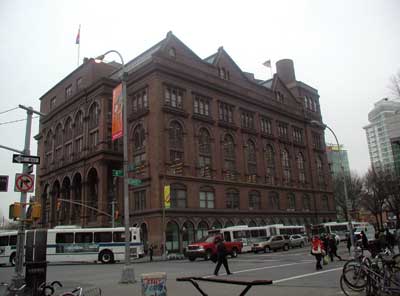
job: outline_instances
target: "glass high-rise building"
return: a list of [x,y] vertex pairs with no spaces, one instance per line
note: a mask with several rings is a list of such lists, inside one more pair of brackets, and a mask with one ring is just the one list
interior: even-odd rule
[[333,144],[327,143],[326,145],[326,149],[329,166],[330,166],[330,170],[333,176],[341,176],[342,172],[341,166],[343,161],[343,164],[345,175],[349,176],[350,174],[349,161],[348,162],[347,150],[344,150],[342,145],[341,144],[338,148],[337,144]]
[[400,137],[400,100],[392,100],[385,98],[374,104],[374,109],[369,112],[368,116],[369,124],[364,127],[366,133],[371,163],[371,166],[376,170],[395,170],[395,159],[393,151],[391,139],[394,139]]

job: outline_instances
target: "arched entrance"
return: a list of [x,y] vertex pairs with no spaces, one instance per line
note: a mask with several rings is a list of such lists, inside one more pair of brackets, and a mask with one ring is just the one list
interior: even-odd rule
[[195,241],[195,232],[193,223],[189,221],[187,221],[183,224],[182,231],[182,247],[185,248],[191,243]]
[[91,207],[95,209],[87,208],[86,210],[88,221],[89,222],[95,222],[97,219],[98,212],[94,210],[98,208],[98,177],[97,172],[95,168],[91,168],[88,174],[88,181],[87,179],[88,187],[87,197],[86,205]]
[[175,253],[179,252],[180,248],[179,241],[179,228],[177,223],[173,221],[169,221],[167,225],[166,232],[166,250],[171,253]]
[[[74,177],[73,179],[72,188],[72,199],[73,201],[78,203],[82,203],[82,180],[81,176],[78,172]],[[71,223],[79,225],[81,224],[80,217],[81,219],[81,214],[82,206],[79,204],[74,204],[76,203],[72,204],[71,219]]]
[[60,214],[59,212],[61,205],[60,201],[58,201],[58,198],[60,198],[60,184],[58,180],[56,180],[53,184],[51,192],[51,202],[50,200],[51,208],[51,216],[50,223],[52,226],[57,225],[59,225],[60,221]]
[[71,199],[71,185],[70,180],[67,176],[63,181],[61,191],[61,199],[65,200],[69,201],[64,201],[60,201],[60,224],[64,225],[69,224],[70,219],[71,203],[69,202]]

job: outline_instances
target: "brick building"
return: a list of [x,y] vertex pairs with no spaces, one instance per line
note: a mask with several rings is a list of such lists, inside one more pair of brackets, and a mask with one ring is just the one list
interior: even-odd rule
[[[210,57],[202,59],[170,32],[162,41],[128,63],[127,101],[130,178],[141,179],[141,185],[129,187],[131,225],[141,226],[145,242],[156,243],[162,241],[164,225],[166,230],[166,246],[171,251],[180,251],[190,242],[203,235],[207,229],[241,224],[260,225],[277,223],[292,224],[309,224],[336,219],[335,207],[329,170],[325,149],[323,128],[309,124],[311,120],[322,121],[317,90],[296,79],[292,60],[282,60],[277,63],[277,72],[272,79],[265,81],[255,80],[254,75],[242,71],[222,47]],[[111,203],[115,196],[119,213],[123,213],[123,189],[122,178],[117,178],[113,186],[112,170],[122,169],[122,139],[111,142],[111,125],[112,91],[119,83],[120,65],[114,62],[96,64],[93,59],[85,59],[84,63],[41,97],[41,112],[48,114],[40,122],[38,150],[43,161],[38,170],[38,183],[36,195],[41,197],[43,208],[42,224],[49,227],[66,224],[79,224],[85,226],[110,226]],[[171,208],[165,210],[165,219],[163,219],[163,185],[171,185]],[[99,210],[82,207],[77,202]]]

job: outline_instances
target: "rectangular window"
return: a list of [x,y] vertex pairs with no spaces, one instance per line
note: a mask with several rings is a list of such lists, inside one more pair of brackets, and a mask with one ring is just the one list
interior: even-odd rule
[[52,97],[54,98],[51,98],[50,103],[50,110],[53,110],[56,106],[56,100],[57,102],[56,97]]
[[65,97],[68,98],[72,96],[72,85],[70,85],[66,87],[65,92]]
[[76,153],[81,153],[83,149],[83,138],[81,137],[77,139],[76,139],[75,143],[76,145],[75,147]]
[[78,232],[76,233],[75,234],[75,243],[92,243],[93,241],[93,233],[91,232]]
[[293,127],[293,141],[297,143],[303,144],[304,142],[303,134],[303,130],[301,128]]
[[202,115],[205,116],[210,116],[210,99],[200,95],[195,94],[197,95],[194,95],[194,106],[193,104],[194,110],[192,111],[196,114]]
[[149,109],[148,108],[148,98],[147,89],[143,89],[135,93],[133,97],[132,104],[132,109],[133,113],[141,112],[141,111]]
[[[125,242],[125,232],[121,231],[119,232],[113,232],[113,242]],[[131,232],[130,235],[129,241],[131,241]]]
[[56,242],[57,244],[62,243],[60,244],[67,243],[73,243],[74,241],[74,237],[73,233],[56,233]]
[[214,193],[209,191],[201,191],[200,194],[200,208],[214,208]]
[[17,235],[11,235],[10,238],[9,245],[11,246],[15,246],[17,243]]
[[263,117],[261,117],[261,132],[265,134],[272,135],[272,121],[270,119]]
[[242,111],[241,116],[241,127],[244,128],[250,129],[254,129],[254,113],[246,111]]
[[322,149],[322,139],[321,135],[317,133],[313,133],[312,136],[313,140],[313,144],[314,148],[318,149]]
[[134,192],[134,208],[136,211],[143,210],[146,208],[146,192],[145,190],[141,190],[143,191]]
[[82,81],[83,81],[82,77],[79,77],[76,81],[76,87],[77,91],[81,90],[82,88]]
[[180,89],[176,87],[170,86],[166,86],[165,88],[164,97],[165,95],[164,100],[165,104],[171,107],[182,109],[183,107],[183,90]]
[[94,235],[94,242],[112,242],[112,232],[95,232]]
[[233,119],[233,115],[234,107],[231,105],[221,102],[219,102],[219,120],[222,121],[233,124],[234,123]]
[[4,236],[0,237],[0,246],[8,246],[9,240],[9,236]]
[[278,133],[279,137],[283,138],[288,139],[288,124],[283,122],[278,122]]

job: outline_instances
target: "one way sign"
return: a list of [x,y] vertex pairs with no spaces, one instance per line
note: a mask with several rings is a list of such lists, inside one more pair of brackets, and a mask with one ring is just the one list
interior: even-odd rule
[[17,154],[13,154],[13,163],[19,163],[36,164],[40,164],[40,157],[36,156],[25,155]]

